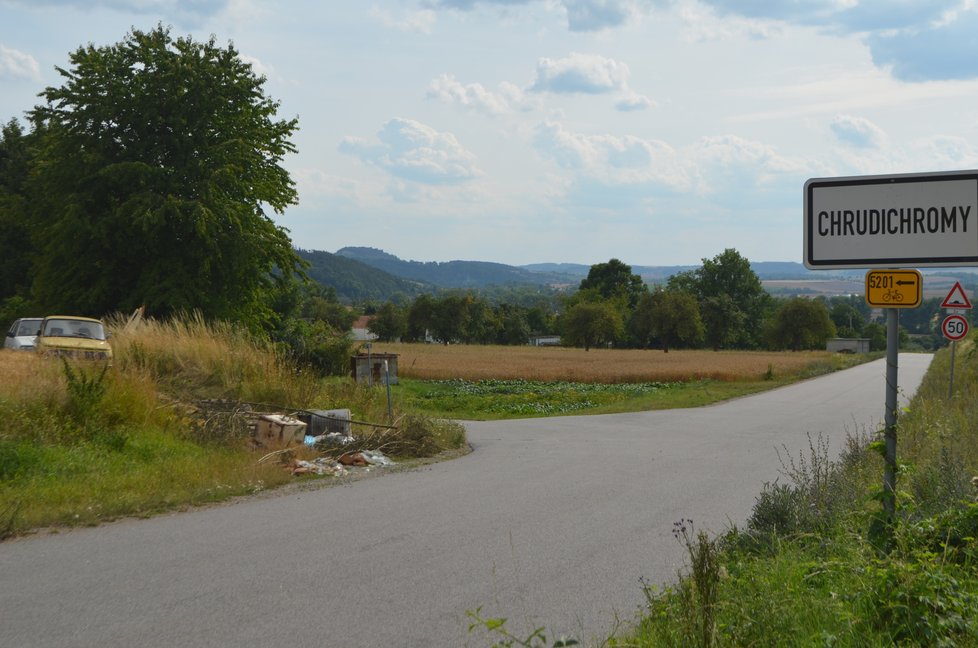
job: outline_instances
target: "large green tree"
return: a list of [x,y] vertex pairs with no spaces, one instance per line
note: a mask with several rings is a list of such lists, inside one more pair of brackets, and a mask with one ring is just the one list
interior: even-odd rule
[[406,335],[408,327],[407,314],[407,309],[390,302],[386,302],[378,308],[368,325],[369,331],[378,336],[379,341],[390,342],[396,341]]
[[600,302],[583,301],[570,306],[561,317],[561,323],[562,341],[566,344],[577,346],[583,346],[587,352],[591,347],[599,344],[611,342],[620,337],[623,331],[623,323],[620,313],[610,301]]
[[713,348],[728,346],[751,347],[759,343],[762,323],[771,310],[772,300],[764,289],[758,276],[752,269],[748,260],[731,247],[711,259],[703,259],[701,268],[671,277],[668,284],[669,288],[688,292],[696,296],[703,309],[707,338]]
[[745,326],[746,316],[730,296],[722,295],[705,298],[701,305],[701,312],[706,331],[705,335],[706,343],[715,351],[725,348],[736,346]]
[[836,328],[823,301],[796,297],[782,303],[766,325],[766,332],[770,345],[774,348],[796,350],[825,348],[826,341],[836,335]]
[[652,336],[659,340],[663,351],[669,353],[669,347],[697,345],[703,338],[704,329],[699,307],[696,302],[696,298],[688,293],[677,290],[660,290],[655,291],[649,296],[652,330]]
[[586,278],[582,280],[579,287],[581,291],[591,290],[595,291],[604,299],[619,299],[624,301],[628,308],[634,308],[640,296],[647,290],[641,276],[633,273],[630,266],[617,259],[612,258],[606,263],[601,263],[592,265]]
[[305,287],[306,293],[298,311],[301,318],[313,321],[323,321],[329,326],[331,330],[339,334],[346,334],[360,315],[357,311],[341,303],[334,287],[311,283]]
[[33,246],[29,213],[30,201],[27,194],[27,179],[32,158],[30,135],[25,134],[19,122],[11,120],[0,128],[0,304],[15,297],[22,301],[29,296],[29,289],[32,275]]
[[422,294],[417,297],[408,310],[407,317],[407,326],[405,336],[407,340],[425,342],[432,329],[437,315],[436,311],[437,303],[433,296],[428,294]]
[[57,68],[64,81],[60,87],[48,87],[40,94],[46,102],[29,113],[36,132],[42,133],[32,193],[41,249],[33,286],[37,300],[45,309],[97,314],[145,305],[150,314],[164,315],[181,310],[198,310],[208,317],[236,319],[257,327],[273,316],[267,304],[275,284],[289,281],[301,265],[285,230],[272,222],[265,209],[280,213],[297,199],[296,187],[281,164],[284,156],[296,150],[290,140],[298,120],[276,120],[278,103],[264,95],[264,81],[232,46],[219,47],[212,36],[206,43],[171,36],[169,29],[160,26],[148,32],[134,30],[114,46],[85,46],[71,53],[69,68]]
[[854,338],[859,337],[859,333],[866,322],[862,313],[850,303],[849,299],[843,298],[832,298],[825,303],[829,311],[829,316],[836,328],[838,336],[844,338]]

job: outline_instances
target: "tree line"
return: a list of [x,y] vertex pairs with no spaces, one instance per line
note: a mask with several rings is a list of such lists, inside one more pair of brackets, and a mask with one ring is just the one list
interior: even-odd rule
[[[667,351],[678,348],[802,350],[825,349],[828,338],[868,338],[871,351],[886,348],[886,329],[879,314],[874,314],[861,295],[776,298],[767,292],[747,259],[731,248],[712,258],[703,259],[700,268],[671,276],[663,285],[649,286],[626,264],[617,259],[594,265],[575,291],[547,298],[538,296],[527,303],[493,303],[473,292],[451,292],[365,305],[362,311],[370,315],[369,330],[383,341],[393,341],[483,344],[526,344],[532,336],[559,336],[563,345],[583,347],[655,348]],[[918,308],[901,311],[901,348],[934,349],[943,343],[936,329],[940,299],[929,299]]]

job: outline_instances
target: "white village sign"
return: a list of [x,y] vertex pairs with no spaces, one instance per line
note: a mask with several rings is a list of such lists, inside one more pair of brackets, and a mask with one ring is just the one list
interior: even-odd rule
[[930,267],[978,265],[978,170],[966,171],[809,179],[804,185],[804,262],[809,269]]

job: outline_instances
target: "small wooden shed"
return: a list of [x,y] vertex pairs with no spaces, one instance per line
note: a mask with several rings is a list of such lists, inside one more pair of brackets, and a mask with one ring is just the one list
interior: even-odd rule
[[398,383],[397,374],[398,354],[388,353],[362,353],[351,357],[351,377],[356,381],[376,385],[384,385],[385,369],[385,361],[386,363],[391,385]]

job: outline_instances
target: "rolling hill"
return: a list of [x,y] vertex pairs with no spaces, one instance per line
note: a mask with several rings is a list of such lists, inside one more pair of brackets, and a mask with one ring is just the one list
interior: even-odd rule
[[420,281],[407,279],[393,275],[353,259],[323,251],[297,249],[297,254],[311,264],[306,272],[311,279],[325,286],[333,287],[341,300],[346,302],[372,300],[386,301],[399,294],[409,298],[424,293],[434,292],[437,287]]
[[346,247],[337,251],[335,255],[360,262],[401,278],[430,284],[443,288],[468,289],[479,289],[491,286],[522,285],[538,286],[558,284],[562,285],[579,283],[580,277],[559,272],[533,271],[526,268],[491,262],[457,260],[444,262],[405,261],[382,250],[366,247]]

